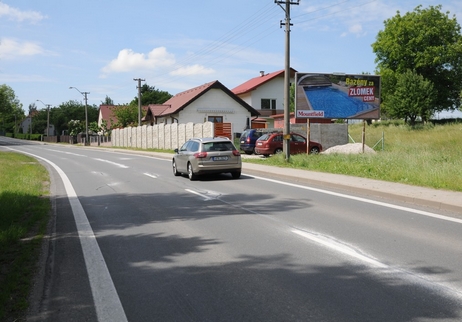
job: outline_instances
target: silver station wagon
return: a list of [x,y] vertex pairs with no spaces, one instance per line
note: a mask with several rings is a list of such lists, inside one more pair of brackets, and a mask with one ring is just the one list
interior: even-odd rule
[[218,173],[231,173],[232,178],[236,179],[240,178],[242,166],[240,153],[229,138],[217,137],[212,138],[193,138],[184,143],[180,149],[175,149],[175,154],[172,161],[173,175],[178,176],[183,174],[187,174],[190,180],[196,180],[198,175]]

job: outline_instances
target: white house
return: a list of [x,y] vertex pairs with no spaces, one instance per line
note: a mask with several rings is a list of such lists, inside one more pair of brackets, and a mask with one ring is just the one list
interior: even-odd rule
[[[261,71],[259,76],[251,79],[238,86],[231,90],[234,94],[238,96],[260,113],[262,117],[268,117],[270,116],[284,113],[284,80],[285,70],[280,70],[275,72],[265,74],[265,72]],[[290,82],[293,83],[294,81],[296,70],[290,68]]]
[[240,133],[245,129],[250,127],[251,119],[258,116],[259,112],[257,111],[218,81],[214,81],[188,90],[175,95],[163,104],[152,104],[148,106],[147,114],[142,120],[151,124],[150,125],[163,123],[167,124],[176,123],[202,123],[208,121],[215,123],[231,123],[233,133]]

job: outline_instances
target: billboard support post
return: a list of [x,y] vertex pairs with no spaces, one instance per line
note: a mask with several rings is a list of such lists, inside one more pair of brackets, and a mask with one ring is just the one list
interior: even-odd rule
[[363,120],[362,138],[362,151],[363,155],[365,151],[365,136],[366,124],[366,120]]
[[308,154],[310,153],[310,149],[309,145],[310,141],[310,120],[311,119],[307,118],[307,149],[306,153]]

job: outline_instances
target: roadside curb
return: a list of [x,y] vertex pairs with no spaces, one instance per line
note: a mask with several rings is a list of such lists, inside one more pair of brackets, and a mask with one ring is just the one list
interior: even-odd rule
[[258,174],[263,176],[273,172],[279,176],[283,176],[291,180],[312,184],[321,187],[326,187],[343,190],[347,192],[355,192],[360,194],[398,201],[421,206],[430,207],[435,209],[448,211],[457,213],[462,215],[462,193],[453,191],[439,190],[403,184],[336,174],[324,173],[298,169],[277,167],[243,162],[243,170],[250,173]]

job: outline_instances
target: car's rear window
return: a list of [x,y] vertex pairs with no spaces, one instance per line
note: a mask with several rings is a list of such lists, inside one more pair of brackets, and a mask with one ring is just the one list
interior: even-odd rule
[[271,134],[267,133],[268,134],[264,134],[257,140],[267,141]]
[[230,142],[228,141],[224,141],[222,142],[211,142],[203,143],[204,149],[204,151],[208,152],[217,151],[231,151],[235,150],[235,149],[234,145]]

